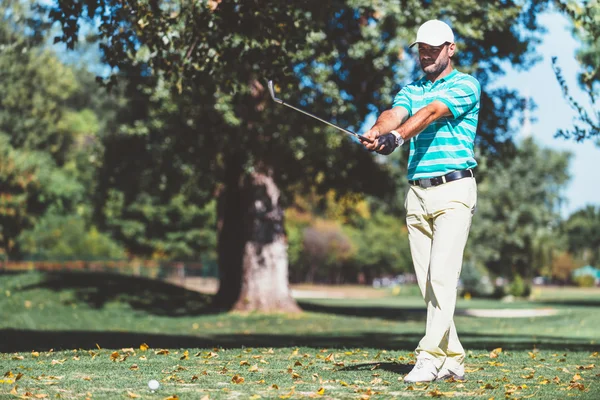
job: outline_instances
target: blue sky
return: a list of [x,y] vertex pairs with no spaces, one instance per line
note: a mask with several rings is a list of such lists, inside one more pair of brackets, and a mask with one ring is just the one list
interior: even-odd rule
[[553,72],[551,61],[553,56],[558,56],[558,64],[562,71],[574,98],[583,104],[589,104],[588,98],[578,86],[576,79],[578,68],[575,53],[579,45],[576,39],[572,36],[568,19],[555,12],[549,12],[539,16],[541,24],[548,30],[543,36],[543,42],[534,50],[544,58],[528,70],[521,72],[510,69],[498,83],[504,86],[518,89],[522,94],[530,97],[538,107],[531,114],[536,120],[532,121],[531,134],[540,145],[559,150],[568,150],[573,154],[569,171],[572,178],[564,194],[568,202],[560,212],[565,217],[588,204],[600,205],[600,189],[597,188],[600,178],[594,178],[591,172],[597,170],[600,159],[600,148],[591,141],[581,143],[553,137],[557,130],[570,128],[573,124],[575,113],[568,105]]

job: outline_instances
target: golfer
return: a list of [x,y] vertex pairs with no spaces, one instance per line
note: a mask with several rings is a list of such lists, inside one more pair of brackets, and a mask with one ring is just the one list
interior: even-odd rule
[[453,68],[451,59],[456,50],[452,29],[441,20],[429,20],[419,27],[415,41],[411,46],[418,45],[420,65],[425,74],[422,78],[405,86],[395,97],[392,108],[383,112],[374,125],[364,136],[377,140],[372,144],[365,143],[366,148],[386,155],[405,142],[411,141],[408,162],[408,177],[409,187],[405,197],[406,219],[411,252],[418,284],[427,306],[427,317],[425,335],[416,348],[417,359],[414,367],[404,378],[404,382],[424,382],[449,378],[464,379],[464,364],[465,352],[459,340],[453,320],[457,295],[457,287],[462,264],[463,254],[477,200],[477,190],[473,169],[477,166],[473,150],[480,104],[480,85],[476,79]]

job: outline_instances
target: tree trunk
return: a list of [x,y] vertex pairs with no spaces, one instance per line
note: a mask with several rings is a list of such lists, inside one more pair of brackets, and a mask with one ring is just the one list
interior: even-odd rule
[[301,310],[293,298],[289,287],[287,245],[284,229],[283,209],[280,204],[280,193],[270,173],[253,172],[245,182],[244,191],[248,200],[245,218],[246,236],[243,259],[243,267],[241,290],[240,295],[233,309],[240,311],[253,311],[272,312],[276,311],[291,312],[300,312]]
[[241,157],[231,156],[227,161],[224,180],[225,185],[222,191],[218,194],[217,211],[217,226],[218,236],[217,245],[219,276],[219,288],[212,304],[217,308],[227,310],[231,309],[239,297],[242,279],[242,264],[244,249],[244,208],[242,194],[241,179],[243,172]]
[[301,310],[293,298],[289,287],[287,245],[283,227],[283,210],[279,202],[280,193],[270,173],[254,172],[242,178],[242,168],[231,171],[227,178],[227,187],[220,197],[219,218],[219,256],[220,286],[214,302],[218,307],[240,311],[283,312],[300,312]]

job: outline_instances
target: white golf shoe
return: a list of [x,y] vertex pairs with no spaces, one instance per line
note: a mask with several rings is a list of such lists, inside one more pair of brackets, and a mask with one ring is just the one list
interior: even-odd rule
[[434,364],[433,360],[426,358],[418,358],[413,368],[404,378],[404,383],[429,382],[434,381],[438,375],[438,370]]
[[438,372],[436,380],[443,380],[453,378],[456,380],[465,380],[465,374],[464,365],[456,362],[451,359],[447,359],[446,361]]

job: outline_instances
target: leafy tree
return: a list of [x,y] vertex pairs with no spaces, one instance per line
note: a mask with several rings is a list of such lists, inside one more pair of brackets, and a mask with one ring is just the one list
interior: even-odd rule
[[36,151],[18,150],[11,146],[8,135],[0,134],[0,208],[0,255],[11,258],[18,257],[21,252],[17,244],[17,238],[24,230],[33,226],[39,217],[45,214],[47,209],[52,206],[54,211],[63,213],[74,209],[74,205],[82,199],[83,187],[62,170],[58,168],[52,159],[48,154]]
[[600,267],[600,207],[589,205],[572,214],[564,224],[564,229],[568,239],[568,250],[586,263]]
[[572,129],[560,130],[556,135],[568,138],[572,138],[578,141],[600,137],[600,109],[598,105],[600,78],[600,2],[596,0],[579,1],[569,0],[565,1],[557,0],[555,2],[559,10],[568,16],[573,21],[573,32],[580,41],[583,47],[577,51],[577,59],[583,70],[579,75],[579,83],[587,94],[591,103],[591,110],[578,102],[571,96],[562,71],[558,65],[557,56],[552,59],[556,77],[570,106],[576,111],[578,115],[576,123]]
[[582,266],[581,261],[574,259],[571,253],[565,252],[561,252],[556,254],[552,261],[551,270],[551,274],[552,278],[556,279],[560,282],[565,283],[571,281],[572,271]]
[[[58,0],[49,17],[61,23],[62,35],[57,39],[74,48],[81,19],[97,21],[105,61],[126,80],[135,80],[146,90],[130,108],[132,133],[115,140],[115,146],[137,155],[135,160],[105,158],[105,166],[110,169],[102,192],[110,195],[99,204],[121,202],[127,208],[141,196],[154,206],[170,203],[169,192],[181,192],[183,187],[197,186],[205,192],[185,200],[208,201],[206,193],[218,195],[217,214],[219,261],[221,285],[215,301],[223,307],[269,310],[297,310],[287,290],[287,264],[282,204],[297,187],[368,193],[379,196],[395,191],[386,167],[353,142],[290,110],[267,106],[269,98],[264,86],[266,78],[276,79],[285,98],[348,127],[358,127],[367,114],[388,106],[400,83],[409,80],[415,63],[403,54],[418,25],[431,17],[443,17],[453,24],[462,47],[458,66],[476,74],[486,88],[504,61],[527,65],[530,46],[536,40],[526,33],[537,29],[535,15],[547,1],[474,3],[467,7],[460,1],[415,1],[373,3],[368,0],[283,2],[277,1],[177,2],[89,0],[84,3],[68,0]],[[481,138],[484,148],[500,152],[509,138],[495,128],[508,120],[517,103],[514,92],[486,92]],[[147,216],[128,215],[130,237],[148,232]],[[119,173],[119,193],[108,190]],[[108,157],[116,157],[118,150],[107,150]],[[163,225],[152,232],[160,236]],[[499,95],[505,95],[508,100],[500,102]],[[113,85],[116,75],[106,81]]]
[[[517,145],[517,154],[502,167],[488,171],[486,179],[478,185],[478,203],[473,222],[465,259],[485,265],[494,275],[529,278],[551,264],[554,249],[561,240],[559,206],[564,201],[563,190],[568,180],[568,172],[569,153],[539,147],[532,138],[527,138]],[[485,162],[480,167],[485,168]]]
[[63,261],[72,260],[120,260],[125,258],[123,248],[106,235],[100,232],[94,227],[88,228],[84,219],[79,216],[66,216],[49,212],[36,222],[34,228],[21,233],[17,240],[23,253],[27,254],[28,259]]
[[[35,11],[28,8],[28,2],[10,0],[0,4],[0,89],[0,240],[0,250],[5,257],[16,258],[26,257],[32,248],[29,244],[43,241],[44,232],[38,227],[51,220],[54,228],[63,223],[61,232],[67,232],[75,217],[80,218],[74,231],[81,231],[81,224],[88,225],[91,214],[90,200],[94,185],[95,160],[99,151],[95,137],[101,123],[96,113],[82,103],[84,90],[78,79],[82,74],[64,65],[53,52],[44,48],[48,24],[34,19]],[[96,238],[101,242],[107,238],[95,234],[94,228],[87,228],[88,239]],[[54,239],[59,242],[62,236],[58,235]]]

